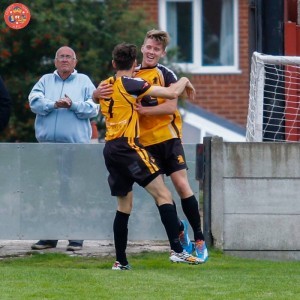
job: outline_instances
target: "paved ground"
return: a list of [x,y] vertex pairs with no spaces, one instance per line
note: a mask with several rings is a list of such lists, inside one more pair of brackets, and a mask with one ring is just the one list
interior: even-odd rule
[[[37,241],[35,240],[0,240],[0,259],[11,257],[20,257],[29,255],[34,252],[47,253],[45,252],[60,253],[65,253],[70,255],[87,256],[97,257],[98,256],[110,256],[114,257],[115,253],[114,246],[112,241],[104,240],[88,240],[84,241],[83,249],[79,251],[66,251],[68,241],[64,240],[59,240],[57,247],[52,249],[40,250],[31,250],[31,245]],[[169,251],[169,246],[166,241],[162,242],[154,241],[137,241],[133,242],[128,242],[127,253],[138,253],[144,251]]]

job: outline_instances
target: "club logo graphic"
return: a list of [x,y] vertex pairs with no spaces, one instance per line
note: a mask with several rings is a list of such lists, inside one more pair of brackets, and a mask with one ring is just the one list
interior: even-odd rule
[[184,164],[184,159],[182,155],[178,155],[177,158],[179,164]]
[[16,3],[9,5],[5,11],[4,16],[5,23],[11,28],[14,29],[21,29],[27,26],[30,20],[31,15],[29,9],[24,5],[20,3]]

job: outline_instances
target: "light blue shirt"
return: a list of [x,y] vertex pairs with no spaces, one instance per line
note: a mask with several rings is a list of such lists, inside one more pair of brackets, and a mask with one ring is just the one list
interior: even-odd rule
[[[28,97],[31,110],[36,114],[35,127],[35,132],[38,142],[61,143],[90,143],[92,132],[90,118],[97,117],[99,110],[99,105],[94,103],[92,99],[92,94],[95,89],[95,87],[88,76],[79,73],[75,70],[65,81],[58,75],[57,70],[53,73],[42,76],[39,81],[35,84]],[[55,109],[53,104],[61,98],[65,97],[65,93],[72,101],[71,109],[63,108]]]

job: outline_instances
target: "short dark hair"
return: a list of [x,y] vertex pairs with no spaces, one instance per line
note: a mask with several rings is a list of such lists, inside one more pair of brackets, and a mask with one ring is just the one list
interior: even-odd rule
[[112,53],[112,57],[114,61],[116,66],[116,70],[129,70],[132,66],[136,59],[137,55],[137,49],[136,45],[132,44],[125,43],[121,43],[121,44],[116,45]]

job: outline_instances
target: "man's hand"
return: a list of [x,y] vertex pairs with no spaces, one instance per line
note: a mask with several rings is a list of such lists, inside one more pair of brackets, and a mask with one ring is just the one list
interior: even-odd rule
[[57,101],[55,103],[54,107],[57,108],[70,108],[72,104],[72,100],[65,94],[65,97],[60,99]]

